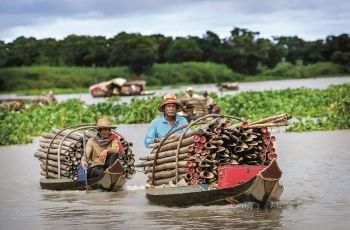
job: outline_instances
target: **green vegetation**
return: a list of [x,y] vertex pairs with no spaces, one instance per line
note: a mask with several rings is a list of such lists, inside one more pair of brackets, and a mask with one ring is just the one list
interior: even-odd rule
[[[255,81],[307,78],[313,77],[343,75],[350,72],[350,67],[346,67],[341,65],[330,63],[317,63],[304,66],[300,64],[293,65],[289,63],[280,63],[275,68],[262,70],[261,74],[253,76],[245,76],[234,72],[226,66],[222,64],[195,62],[185,62],[176,64],[155,64],[147,73],[142,74],[140,78],[147,81],[146,90],[160,89],[163,85],[170,85],[173,89],[182,85],[202,84],[232,81],[246,82]],[[80,93],[87,93],[90,85],[100,82],[110,80],[115,77],[123,77],[127,79],[131,79],[132,75],[126,67],[103,68],[81,67],[58,67],[38,66],[36,67],[22,67],[0,68],[0,82],[6,82],[2,87],[7,90],[1,92],[15,92],[19,95],[39,95],[44,91],[46,92],[51,91],[55,94]]]
[[290,114],[299,121],[290,127],[290,131],[304,131],[325,130],[346,129],[350,128],[350,85],[331,86],[325,90],[301,88],[297,89],[290,89],[275,91],[251,92],[243,92],[234,97],[226,96],[217,99],[217,103],[221,108],[222,114],[230,114],[245,118],[251,121],[278,114],[283,113]]
[[[47,91],[51,88],[60,88],[61,93],[67,90],[77,91],[73,88],[85,88],[87,93],[89,86],[96,83],[110,80],[116,77],[122,77],[128,79],[132,79],[132,75],[126,67],[102,68],[76,67],[53,67],[44,66],[40,67],[22,67],[0,68],[0,82],[4,82],[3,90],[10,91],[32,89],[39,89],[38,92],[43,90]],[[212,63],[201,63],[190,62],[178,64],[159,64],[155,65],[147,72],[139,77],[146,80],[149,85],[154,85],[158,86],[172,84],[210,83],[214,83],[218,81],[233,81],[237,80],[239,75],[235,73],[225,65]]]
[[230,69],[226,66],[222,64],[209,63],[189,62],[185,62],[177,64],[155,64],[148,72],[141,76],[145,80],[151,85],[177,85],[190,84],[197,83],[195,84],[212,83],[228,81],[236,81],[240,76],[240,74],[235,73]]
[[80,67],[60,67],[38,66],[34,67],[22,67],[0,68],[0,82],[5,82],[2,86],[2,91],[37,89],[44,89],[46,90],[52,88],[68,89],[75,88],[86,88],[85,92],[87,92],[88,87],[93,84],[104,81],[110,80],[114,77],[128,77],[130,74],[126,67],[104,68]]
[[222,38],[210,31],[203,32],[203,36],[169,37],[160,34],[144,35],[137,33],[128,33],[122,32],[111,38],[106,38],[102,36],[84,36],[70,35],[62,40],[58,40],[50,38],[38,39],[31,37],[27,38],[22,36],[11,42],[0,41],[0,67],[41,66],[63,67],[68,66],[91,67],[127,67],[129,71],[138,76],[142,73],[146,73],[155,64],[163,64],[168,63],[173,64],[185,62],[211,62],[224,65],[235,72],[246,75],[252,75],[261,74],[261,70],[265,68],[271,69],[283,61],[294,64],[301,62],[305,65],[323,62],[329,62],[346,66],[350,66],[350,35],[345,33],[337,36],[328,36],[322,40],[306,41],[296,36],[291,37],[275,36],[271,39],[259,37],[259,32],[251,31],[247,29],[234,27],[230,32],[228,37]]
[[350,68],[348,67],[337,64],[324,62],[318,62],[320,63],[305,65],[300,64],[293,65],[289,63],[279,63],[276,67],[272,69],[268,69],[262,72],[261,75],[266,76],[278,77],[291,78],[308,78],[318,76],[329,76],[333,75],[349,73],[350,72]]
[[[295,131],[327,130],[342,129],[350,129],[350,85],[348,85],[332,86],[324,90],[300,88],[275,91],[253,92],[244,92],[234,96],[228,96],[216,98],[217,103],[221,108],[222,114],[232,114],[237,116],[246,118],[250,121],[281,113],[288,113],[298,120],[291,126],[290,130]],[[31,142],[31,137],[40,135],[43,132],[48,132],[54,127],[58,128],[85,123],[95,123],[97,119],[103,116],[107,116],[115,123],[131,124],[132,123],[148,123],[158,115],[157,106],[161,102],[161,98],[156,97],[147,99],[134,99],[128,104],[124,103],[115,105],[107,102],[88,106],[78,100],[71,100],[61,103],[56,103],[46,106],[36,106],[17,112],[10,112],[0,109],[0,145],[27,143]]]

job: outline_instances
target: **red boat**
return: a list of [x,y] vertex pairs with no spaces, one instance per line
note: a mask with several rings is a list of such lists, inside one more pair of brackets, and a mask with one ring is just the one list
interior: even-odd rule
[[283,191],[283,187],[280,183],[280,179],[282,172],[279,167],[276,159],[273,159],[268,166],[250,165],[232,165],[219,167],[218,172],[218,189],[208,189],[207,185],[203,184],[176,187],[152,188],[154,187],[146,188],[146,195],[150,202],[160,205],[171,206],[211,205],[234,204],[246,202],[256,202],[262,207],[269,204],[272,201],[277,201],[280,197]]

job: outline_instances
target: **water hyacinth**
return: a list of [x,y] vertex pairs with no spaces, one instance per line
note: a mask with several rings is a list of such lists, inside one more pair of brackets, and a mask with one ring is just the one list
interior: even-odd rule
[[[350,128],[350,83],[345,85],[331,86],[324,90],[303,88],[272,91],[254,92],[242,92],[235,96],[214,97],[215,101],[221,108],[221,113],[227,115],[234,115],[245,118],[249,121],[256,120],[276,114],[285,113],[291,114],[296,120],[289,131],[302,131],[325,130],[346,129]],[[30,143],[33,136],[38,136],[43,132],[47,132],[53,128],[61,128],[74,125],[87,123],[91,124],[96,122],[101,116],[106,116],[110,118],[113,123],[121,124],[144,123],[148,123],[159,114],[157,107],[163,98],[160,97],[154,97],[146,99],[135,98],[129,103],[124,103],[116,104],[108,102],[90,105],[89,106],[79,100],[75,99],[68,100],[60,103],[55,103],[45,106],[34,105],[28,109],[24,109],[19,112],[11,112],[4,110],[0,110],[0,145]]]

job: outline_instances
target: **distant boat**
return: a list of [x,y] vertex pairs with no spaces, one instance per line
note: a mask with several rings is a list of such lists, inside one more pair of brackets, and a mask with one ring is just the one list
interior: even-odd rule
[[9,111],[19,111],[24,108],[29,106],[34,103],[35,104],[46,105],[57,101],[53,94],[51,92],[49,93],[43,94],[30,98],[32,99],[18,97],[14,98],[4,99],[0,99],[0,108],[2,108]]
[[148,92],[144,91],[146,85],[146,81],[142,80],[137,80],[127,81],[126,79],[122,78],[115,78],[113,79],[105,82],[101,82],[97,84],[90,86],[89,89],[90,94],[94,97],[109,97],[114,95],[121,96],[141,96],[152,95],[155,93],[153,92]]
[[230,83],[219,83],[216,85],[219,91],[226,91],[224,90],[231,91],[238,90],[239,88],[239,83],[237,82],[232,82]]
[[208,185],[203,184],[175,187],[154,187],[146,188],[146,196],[150,202],[160,205],[169,206],[178,206],[182,207],[194,205],[212,205],[235,204],[245,202],[255,202],[263,207],[273,201],[277,201],[280,197],[283,191],[283,187],[280,183],[280,179],[282,172],[279,167],[276,159],[273,159],[268,166],[246,165],[237,165],[223,166],[223,168],[218,170],[219,178],[219,188],[210,190],[208,189]]

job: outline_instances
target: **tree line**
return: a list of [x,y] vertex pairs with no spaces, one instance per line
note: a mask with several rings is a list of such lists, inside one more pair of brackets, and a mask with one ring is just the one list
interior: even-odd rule
[[221,63],[226,65],[234,71],[239,73],[251,75],[257,74],[261,68],[272,68],[282,61],[292,63],[301,62],[305,64],[311,64],[319,62],[330,62],[343,65],[350,65],[350,39],[349,34],[342,34],[338,36],[327,36],[324,40],[306,41],[296,36],[286,36],[274,37],[270,40],[266,38],[259,38],[259,33],[236,27],[230,32],[230,36],[222,39],[215,33],[208,31],[201,37],[195,36],[179,37],[173,38],[159,34],[149,35],[142,35],[138,33],[120,33],[114,37],[108,39],[102,36],[83,36],[71,35],[61,40],[51,38],[41,39],[29,38],[21,36],[11,42],[0,41],[0,67],[29,66],[45,65],[50,66],[88,66],[105,67],[128,66],[136,75],[146,71],[155,63],[176,63],[192,61]]

